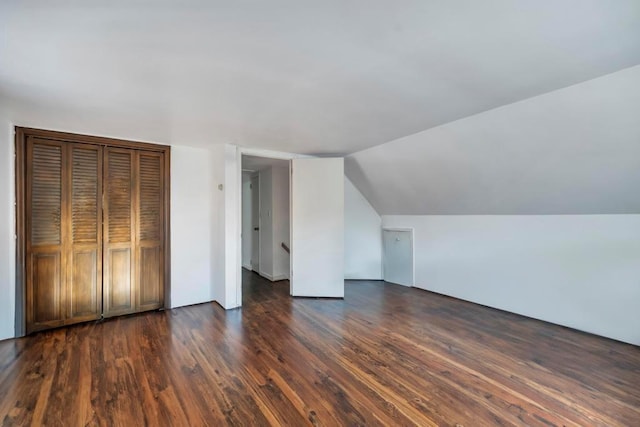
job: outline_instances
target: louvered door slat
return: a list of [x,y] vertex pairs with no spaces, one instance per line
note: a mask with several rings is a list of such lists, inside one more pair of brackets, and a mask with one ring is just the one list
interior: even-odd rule
[[134,151],[106,148],[105,153],[104,184],[105,188],[104,225],[104,259],[103,272],[104,276],[103,299],[103,315],[107,317],[135,312],[135,293],[136,285],[134,273],[135,263],[135,244],[132,233],[133,226],[134,196],[133,192],[135,187],[133,170]]
[[72,220],[73,242],[76,243],[86,242],[91,243],[96,243],[98,239],[98,206],[99,196],[98,191],[99,187],[98,166],[98,151],[94,149],[86,149],[74,148],[72,155],[73,168],[72,171]]
[[132,195],[131,182],[132,178],[131,173],[131,156],[129,153],[117,152],[109,152],[108,174],[107,176],[108,184],[109,216],[108,221],[109,243],[128,242],[131,240],[131,217]]
[[62,198],[62,147],[42,144],[34,144],[32,149],[31,204],[31,242],[32,246],[43,245],[61,245],[61,220]]
[[162,154],[145,152],[140,151],[138,155],[138,198],[139,202],[138,215],[138,229],[137,258],[139,267],[138,288],[138,311],[149,310],[162,307],[163,302],[163,241],[162,237],[163,231],[163,219],[162,215],[163,199],[163,159]]
[[63,177],[64,159],[64,144],[52,141],[40,140],[30,138],[27,143],[27,164],[26,169],[27,201],[26,208],[30,214],[27,219],[26,284],[27,289],[26,320],[28,332],[63,325],[65,318],[64,301],[65,295],[64,282],[65,272],[64,268],[63,201],[64,181]]
[[141,241],[146,240],[160,240],[161,230],[160,218],[162,202],[162,189],[161,162],[159,156],[153,156],[141,154],[140,159],[140,170],[139,174],[140,184],[140,233],[139,237]]
[[101,295],[102,279],[101,260],[102,256],[101,237],[102,158],[102,147],[79,144],[70,144],[71,150],[71,246],[68,264],[71,272],[68,277],[68,294],[70,317],[69,322],[74,322],[99,318],[101,314]]

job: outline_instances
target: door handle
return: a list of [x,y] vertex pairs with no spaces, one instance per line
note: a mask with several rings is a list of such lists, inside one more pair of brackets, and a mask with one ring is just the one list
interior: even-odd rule
[[254,231],[258,231],[259,229],[259,227],[254,227],[253,229]]

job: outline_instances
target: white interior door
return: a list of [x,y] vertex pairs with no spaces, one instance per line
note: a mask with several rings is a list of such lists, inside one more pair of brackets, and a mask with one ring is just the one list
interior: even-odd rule
[[383,277],[385,281],[392,283],[408,286],[414,286],[413,248],[413,243],[412,230],[383,229]]
[[245,176],[243,172],[242,181],[242,218],[241,216],[242,226],[241,236],[242,244],[242,267],[251,270],[252,268],[251,264],[252,252],[252,227],[253,229],[252,220],[252,186],[250,177]]
[[292,160],[291,191],[291,295],[296,296],[321,297],[344,297],[344,163],[342,158],[308,158]]
[[256,174],[251,177],[251,188],[252,192],[251,195],[252,199],[251,204],[252,208],[251,221],[251,231],[252,235],[251,244],[251,266],[252,270],[258,272],[260,268],[260,230],[259,232],[260,224],[260,199],[259,176]]

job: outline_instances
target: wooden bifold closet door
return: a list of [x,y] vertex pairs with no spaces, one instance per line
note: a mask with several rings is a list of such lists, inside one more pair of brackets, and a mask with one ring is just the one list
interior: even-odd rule
[[26,149],[27,157],[27,214],[27,266],[26,270],[27,300],[26,314],[29,332],[72,323],[101,318],[101,252],[101,189],[102,147],[80,144],[72,144],[28,137]]
[[22,134],[20,143],[25,144],[17,151],[24,162],[22,181],[17,187],[23,189],[23,208],[20,212],[18,230],[23,230],[23,236],[18,236],[24,251],[24,316],[27,333],[69,324],[164,307],[166,230],[165,152],[82,143]]
[[107,148],[105,154],[105,188],[104,227],[105,255],[104,260],[104,316],[106,317],[159,308],[163,306],[163,216],[162,212],[163,200],[163,162],[162,153],[143,152],[135,150]]

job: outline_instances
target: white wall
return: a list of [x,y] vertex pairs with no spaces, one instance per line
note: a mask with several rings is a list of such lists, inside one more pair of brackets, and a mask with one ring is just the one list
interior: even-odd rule
[[225,143],[223,147],[224,157],[223,169],[224,173],[224,232],[223,236],[224,252],[224,280],[221,285],[224,289],[224,300],[217,300],[224,308],[229,309],[241,306],[241,269],[238,268],[241,264],[241,156],[237,146]]
[[275,281],[289,278],[289,255],[281,247],[282,242],[289,244],[289,168],[286,164],[282,166],[269,166],[259,172],[260,186],[260,264],[259,273],[268,279]]
[[[225,209],[226,209],[224,188],[225,178],[225,146],[221,144],[211,148],[210,153],[211,177],[210,193],[212,208],[211,222],[212,226],[209,242],[211,249],[210,253],[211,257],[210,261],[212,274],[212,284],[211,284],[213,299],[224,306],[226,297],[225,286],[225,264],[226,260],[225,245]],[[222,190],[219,189],[219,185],[223,186]]]
[[211,235],[213,226],[211,219],[213,207],[211,198],[210,156],[207,150],[172,145],[171,152],[171,301],[171,306],[175,307],[213,300],[211,261],[211,246],[207,236]]
[[273,265],[273,280],[280,280],[289,278],[290,262],[290,255],[280,246],[283,242],[290,247],[290,217],[289,200],[290,196],[289,191],[289,164],[282,166],[276,166],[272,167],[272,199],[273,223],[272,227],[273,237],[272,241]]
[[357,279],[380,280],[382,276],[382,251],[381,228],[381,217],[345,175],[345,279]]
[[[172,146],[172,152],[177,149],[178,155],[183,161],[182,165],[172,166],[172,179],[183,183],[177,188],[172,188],[172,197],[183,198],[179,192],[184,191],[187,199],[192,200],[193,206],[172,202],[172,228],[178,226],[180,230],[187,229],[185,236],[179,237],[177,243],[172,240],[172,294],[177,291],[179,300],[189,304],[216,300],[223,308],[233,308],[239,305],[239,293],[233,285],[238,279],[236,261],[241,259],[240,229],[240,193],[241,177],[236,175],[238,163],[237,147],[227,144],[215,144],[206,150]],[[200,270],[193,278],[195,285],[189,285],[185,293],[177,286],[183,280],[176,274],[174,279],[173,271],[185,273],[191,265],[190,256],[195,256]],[[202,253],[194,255],[191,248],[194,240]],[[178,225],[176,216],[195,225]],[[207,212],[192,212],[193,207],[199,208]],[[184,258],[176,255],[181,252],[185,254]],[[172,306],[178,306],[177,301],[172,301]],[[196,232],[196,225],[200,227],[200,231]],[[196,176],[204,181],[196,180]],[[208,270],[209,278],[205,277]]]
[[260,207],[260,260],[259,273],[266,278],[271,278],[273,275],[273,235],[272,182],[272,170],[270,167],[259,172],[259,186],[260,195],[259,199]]
[[314,158],[292,160],[291,200],[291,295],[296,296],[323,297],[344,297],[344,162],[342,158]]
[[14,165],[13,161],[14,143],[13,130],[4,108],[4,103],[0,98],[0,296],[0,339],[6,339],[14,336],[15,297],[15,245],[14,234],[15,230],[14,221]]
[[383,227],[413,227],[415,231],[415,263],[417,287],[570,327],[634,344],[640,344],[640,215],[536,215],[528,216],[460,215],[456,216],[382,216]]

